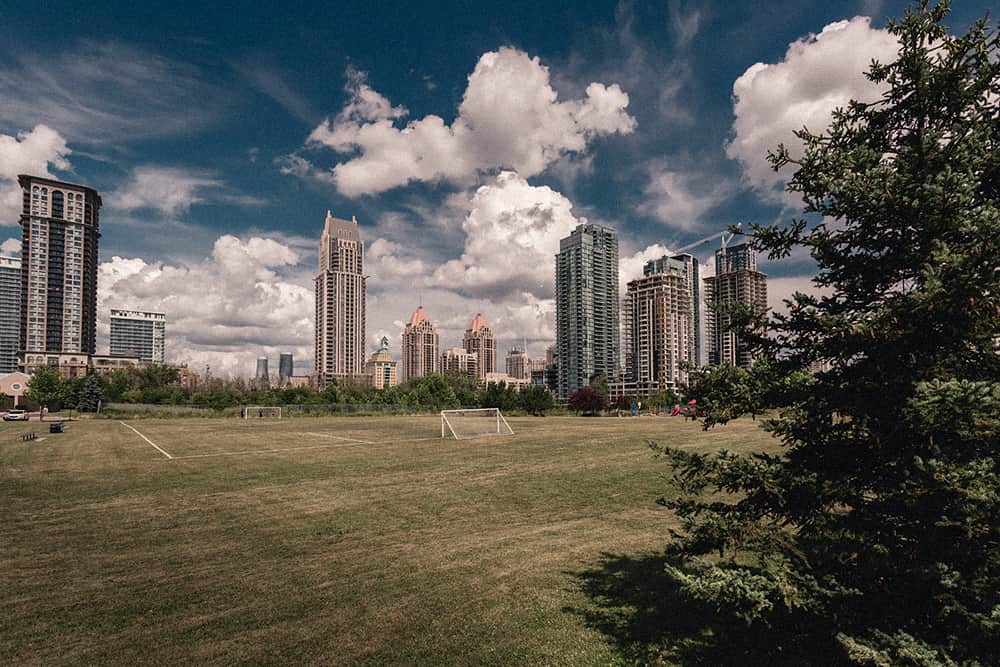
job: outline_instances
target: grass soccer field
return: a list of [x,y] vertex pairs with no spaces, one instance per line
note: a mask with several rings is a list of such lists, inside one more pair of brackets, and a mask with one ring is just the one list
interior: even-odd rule
[[[672,518],[654,499],[669,492],[666,465],[652,456],[647,439],[705,451],[774,449],[774,442],[749,419],[707,433],[677,418],[509,418],[515,436],[465,440],[441,439],[437,416],[267,419],[86,420],[68,424],[64,434],[43,433],[38,423],[5,423],[0,428],[0,658],[6,664],[262,663],[361,664],[607,664],[620,658],[623,638],[603,624],[612,601],[595,599],[587,584],[596,568],[620,556],[656,552],[665,543]],[[23,443],[20,435],[35,430],[39,439]]]

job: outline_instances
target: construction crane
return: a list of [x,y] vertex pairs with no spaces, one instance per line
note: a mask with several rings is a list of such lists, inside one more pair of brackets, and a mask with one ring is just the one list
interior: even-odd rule
[[742,235],[741,228],[741,222],[736,225],[737,230],[730,233],[728,229],[711,235],[682,247],[672,252],[672,255],[677,255],[712,241],[718,238],[722,238],[722,249],[725,249],[728,243],[733,239],[735,235]]

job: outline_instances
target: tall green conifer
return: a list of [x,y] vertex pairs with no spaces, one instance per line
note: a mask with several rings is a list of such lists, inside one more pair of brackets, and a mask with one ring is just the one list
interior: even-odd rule
[[[839,660],[872,665],[997,664],[1000,654],[1000,139],[1000,46],[995,27],[983,19],[962,36],[949,35],[944,25],[949,3],[921,4],[889,28],[901,44],[896,62],[872,65],[867,76],[885,91],[881,100],[853,103],[836,113],[825,133],[799,132],[805,151],[797,160],[782,146],[769,157],[776,169],[791,164],[797,169],[786,188],[802,195],[809,220],[753,229],[758,248],[776,259],[804,247],[818,263],[817,283],[827,296],[795,295],[787,315],[774,317],[756,345],[770,366],[773,386],[765,389],[785,407],[767,426],[784,445],[781,455],[701,455],[665,449],[685,497],[663,502],[680,516],[683,525],[669,549],[673,559],[670,571],[688,594],[761,629],[784,627],[789,646],[772,646],[772,655],[813,653],[817,665]],[[787,382],[787,377],[817,361],[830,367],[808,382]],[[708,425],[731,418],[742,405],[711,405]]]

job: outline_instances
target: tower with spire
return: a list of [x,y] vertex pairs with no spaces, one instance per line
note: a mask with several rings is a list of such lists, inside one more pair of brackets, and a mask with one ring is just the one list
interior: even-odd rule
[[318,271],[315,281],[315,370],[320,388],[336,379],[347,380],[362,376],[365,372],[366,279],[364,275],[364,244],[360,237],[357,221],[352,215],[351,221],[335,218],[328,210],[320,242]]
[[478,372],[480,380],[485,380],[487,373],[496,373],[496,342],[493,334],[481,314],[477,312],[465,334],[463,340],[463,346],[467,353],[474,354],[478,356]]

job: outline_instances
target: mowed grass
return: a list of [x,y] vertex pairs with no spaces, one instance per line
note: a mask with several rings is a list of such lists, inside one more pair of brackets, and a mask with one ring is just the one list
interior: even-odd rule
[[[438,417],[422,417],[301,418],[282,420],[134,420],[128,422],[175,459],[168,459],[123,424],[109,419],[74,422],[60,436],[41,432],[38,424],[9,423],[0,427],[0,660],[9,664],[249,663],[374,664],[607,664],[618,659],[613,641],[584,621],[591,605],[576,576],[610,554],[646,553],[662,548],[674,519],[654,499],[670,492],[666,464],[654,459],[647,440],[705,451],[775,449],[775,443],[749,419],[706,433],[679,418],[510,418],[515,437],[440,440]],[[20,433],[36,430],[43,440],[21,442]]]

